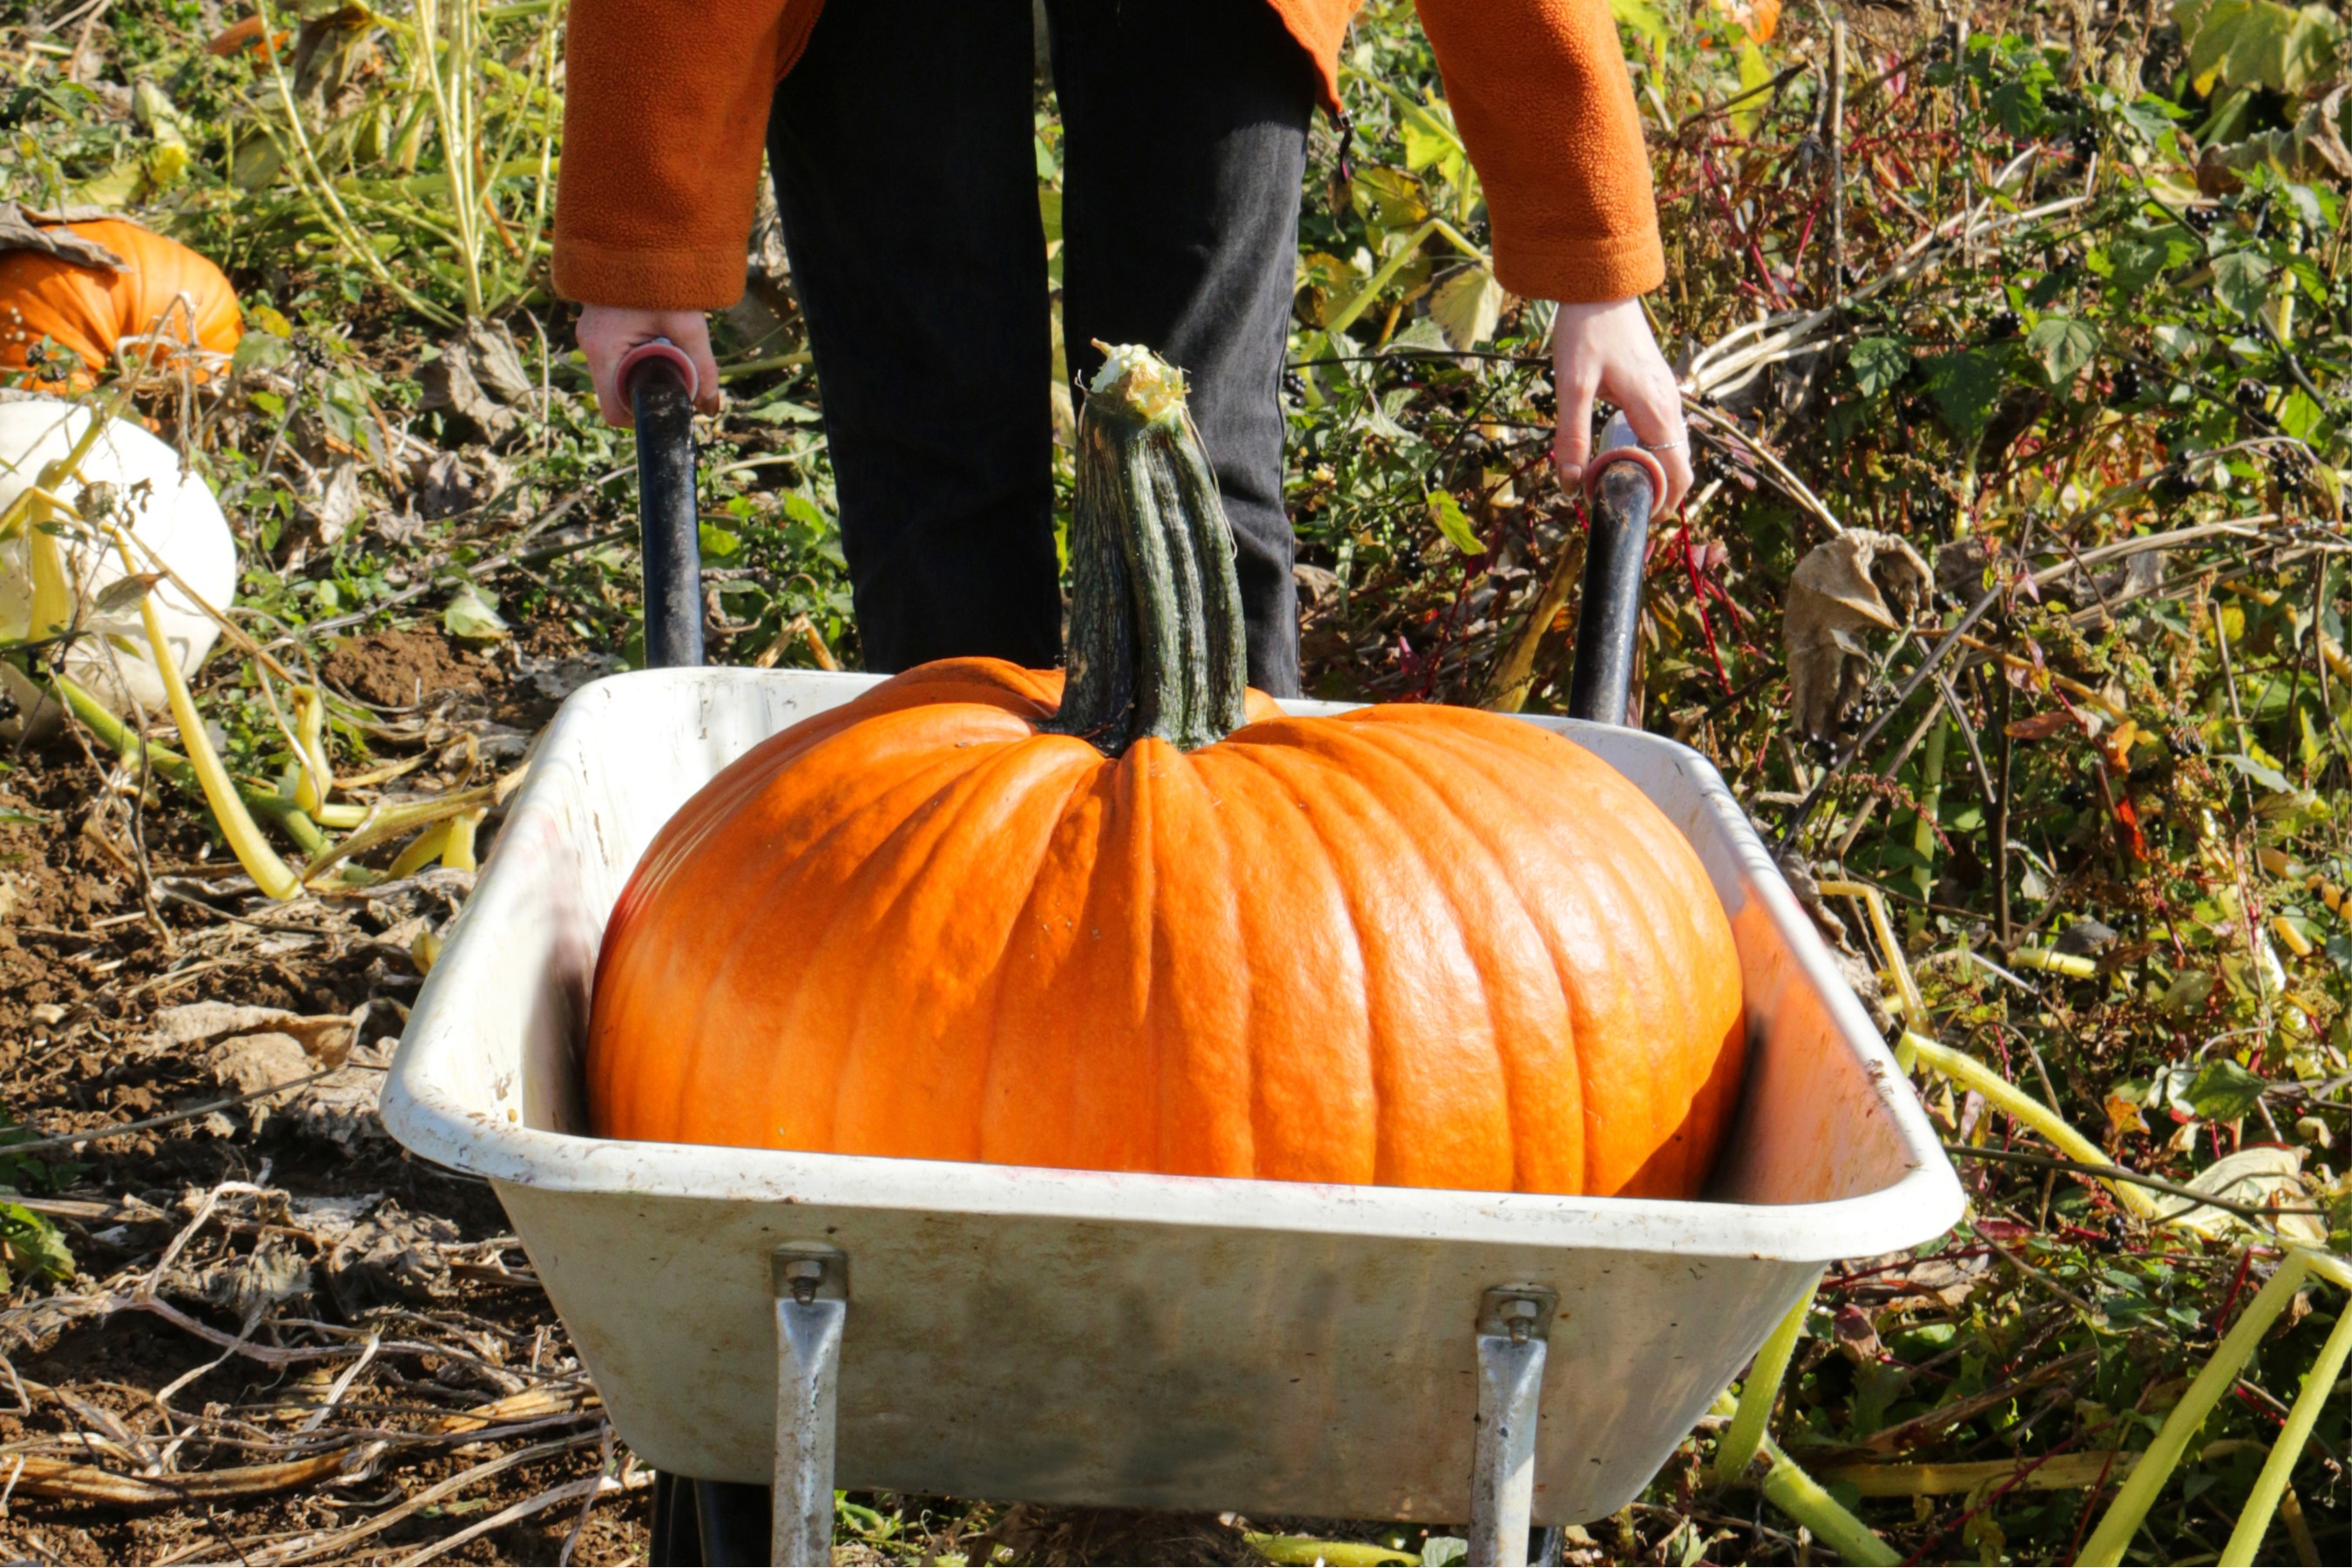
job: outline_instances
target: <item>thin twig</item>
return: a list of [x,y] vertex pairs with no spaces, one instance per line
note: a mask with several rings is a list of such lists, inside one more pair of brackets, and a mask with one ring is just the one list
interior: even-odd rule
[[2244,1204],[2159,1178],[2132,1173],[2118,1166],[2099,1166],[2025,1151],[1986,1148],[1948,1143],[1944,1147],[1953,1157],[2014,1163],[2070,1173],[2106,1181],[2121,1181],[2196,1201],[2197,1205],[2228,1211],[2252,1219],[2281,1215],[2326,1216],[2327,1209],[2304,1206],[2270,1206]]

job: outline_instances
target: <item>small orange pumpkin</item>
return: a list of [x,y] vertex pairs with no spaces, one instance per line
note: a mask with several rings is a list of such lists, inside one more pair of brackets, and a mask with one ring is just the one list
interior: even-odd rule
[[[124,220],[94,219],[61,226],[122,258],[121,268],[85,265],[28,248],[0,253],[0,371],[39,372],[29,354],[45,338],[79,357],[79,368],[63,379],[65,391],[87,390],[113,362],[118,345],[127,339],[153,331],[159,341],[145,350],[149,363],[169,363],[178,343],[220,353],[233,353],[244,331],[236,291],[216,265],[184,245]],[[198,364],[194,375],[203,380],[209,372]]]
[[595,980],[585,1062],[591,1124],[606,1137],[1172,1173],[1572,1194],[1696,1196],[1734,1108],[1745,1047],[1741,976],[1728,921],[1688,843],[1630,782],[1570,741],[1517,720],[1434,704],[1372,707],[1329,718],[1289,718],[1241,683],[1240,615],[1227,526],[1171,369],[1138,351],[1118,350],[1087,402],[1080,433],[1070,675],[959,658],[916,668],[759,745],[705,787],[656,837],[611,916]]

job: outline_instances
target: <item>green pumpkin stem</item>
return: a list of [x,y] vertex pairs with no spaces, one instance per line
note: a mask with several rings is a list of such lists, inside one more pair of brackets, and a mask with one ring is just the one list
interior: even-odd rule
[[1077,430],[1076,489],[1069,541],[1074,578],[1064,700],[1050,730],[1082,737],[1113,757],[1138,739],[1154,735],[1185,751],[1211,744],[1243,724],[1246,669],[1244,631],[1230,528],[1200,437],[1185,406],[1183,374],[1142,347],[1097,345],[1108,355],[1086,398]]

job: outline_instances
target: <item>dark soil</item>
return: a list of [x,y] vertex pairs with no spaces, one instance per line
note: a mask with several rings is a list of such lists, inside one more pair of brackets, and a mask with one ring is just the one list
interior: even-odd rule
[[496,668],[488,656],[462,652],[440,636],[420,629],[393,629],[348,637],[325,658],[321,672],[327,681],[351,696],[382,710],[403,710],[423,705],[426,698],[444,692],[485,689],[485,668]]
[[[604,1467],[601,1413],[488,1186],[412,1159],[377,1128],[344,1145],[308,1133],[289,1118],[232,1106],[135,1132],[0,1160],[0,1176],[56,1225],[73,1255],[74,1279],[17,1287],[0,1316],[0,1348],[13,1381],[0,1395],[0,1445],[26,1445],[114,1475],[140,1475],[111,1432],[151,1458],[179,1436],[171,1475],[276,1462],[354,1356],[272,1366],[138,1309],[91,1310],[90,1301],[151,1273],[203,1195],[226,1181],[268,1189],[225,1198],[181,1256],[184,1268],[233,1274],[269,1246],[290,1247],[310,1279],[250,1325],[256,1347],[334,1346],[333,1331],[356,1330],[428,1349],[375,1354],[317,1429],[358,1444],[380,1430],[413,1435],[518,1387],[575,1388],[567,1408],[527,1433],[475,1443],[406,1441],[350,1476],[281,1492],[179,1506],[129,1508],[35,1494],[20,1479],[0,1507],[0,1552],[16,1561],[80,1563],[251,1560],[274,1540],[352,1525],[501,1453],[570,1439],[572,1446],[500,1471],[323,1561],[392,1561]],[[235,890],[237,868],[181,800],[142,815],[141,837],[159,894],[151,915],[139,898],[138,850],[119,800],[100,805],[103,771],[69,735],[22,752],[0,777],[0,1103],[26,1136],[51,1137],[204,1108],[228,1096],[200,1046],[158,1050],[147,1043],[159,1014],[200,1000],[347,1016],[364,1005],[363,1041],[387,1049],[418,984],[402,923],[444,924],[461,874],[442,872],[439,892],[270,905]],[[512,686],[505,668],[425,629],[352,637],[331,653],[322,674],[358,699],[389,710],[439,698],[446,706],[535,723],[554,704]],[[436,1256],[460,1260],[428,1289],[345,1308],[323,1284],[331,1252],[311,1218],[341,1208],[441,1220]],[[640,1470],[620,1495],[599,1498],[572,1544],[572,1561],[588,1564],[643,1560],[651,1493]],[[582,1511],[570,1499],[457,1545],[436,1562],[554,1562]],[[233,1339],[242,1314],[164,1287],[170,1305]]]

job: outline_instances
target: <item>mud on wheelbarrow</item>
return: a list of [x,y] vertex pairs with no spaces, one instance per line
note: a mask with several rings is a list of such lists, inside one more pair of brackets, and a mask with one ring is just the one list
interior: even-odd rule
[[[1751,1066],[1735,1128],[1706,1201],[1678,1202],[1253,1182],[604,1141],[584,1136],[579,1054],[603,925],[648,839],[697,787],[762,738],[865,690],[870,677],[685,668],[629,673],[582,689],[556,716],[478,888],[421,994],[383,1100],[386,1122],[409,1149],[492,1182],[626,1442],[658,1470],[702,1479],[703,1530],[685,1542],[714,1561],[828,1562],[835,1487],[985,1499],[1471,1524],[1472,1562],[1526,1562],[1529,1527],[1602,1518],[1633,1499],[1827,1262],[1927,1242],[1958,1217],[1962,1192],[1909,1088],[1714,767],[1685,746],[1607,723],[1540,717],[1631,778],[1689,837],[1730,918],[1747,988]],[[1587,583],[1576,700],[1583,711],[1622,715],[1650,474],[1629,460],[1605,468]],[[650,538],[648,603],[692,613],[691,455],[668,551]],[[676,476],[685,395],[672,378],[669,437],[639,383],[646,443]],[[776,1487],[769,1538],[731,1510],[723,1483]],[[649,629],[648,647],[686,653],[675,626]],[[664,525],[660,474],[647,494],[648,536]]]

